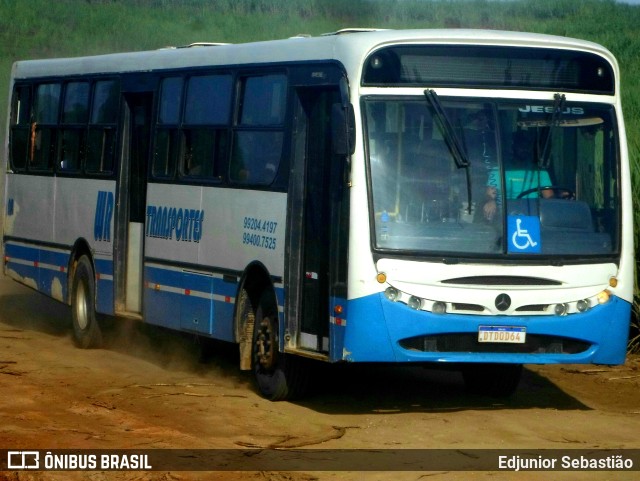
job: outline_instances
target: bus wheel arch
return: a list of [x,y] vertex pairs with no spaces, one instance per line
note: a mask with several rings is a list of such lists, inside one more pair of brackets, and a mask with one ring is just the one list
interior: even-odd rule
[[265,266],[257,262],[248,266],[241,280],[237,297],[235,317],[235,335],[240,347],[240,367],[244,370],[252,370],[258,388],[262,396],[273,401],[289,399],[302,396],[308,388],[308,367],[304,360],[282,352],[280,342],[281,338],[278,303],[275,288]]
[[79,241],[74,248],[70,263],[69,276],[69,294],[68,299],[71,307],[73,331],[73,339],[76,346],[84,349],[101,347],[102,341],[102,333],[98,322],[96,310],[96,278],[93,260],[88,245]]
[[87,257],[91,263],[92,267],[95,273],[93,258],[88,242],[84,239],[80,237],[75,243],[72,249],[67,268],[67,296],[66,303],[71,306],[72,298],[71,293],[72,291],[73,283],[79,259],[83,256]]
[[246,267],[240,282],[240,286],[236,297],[237,301],[235,305],[234,323],[235,339],[238,342],[240,350],[240,370],[251,370],[252,346],[252,340],[254,328],[256,311],[263,292],[271,290],[275,298],[275,291],[266,267],[261,262],[255,262]]

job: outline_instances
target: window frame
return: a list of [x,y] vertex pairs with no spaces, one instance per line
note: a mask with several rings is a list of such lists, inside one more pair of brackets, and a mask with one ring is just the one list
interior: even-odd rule
[[[254,72],[244,72],[239,75],[236,81],[236,98],[234,119],[231,136],[230,158],[227,174],[231,185],[269,188],[277,182],[284,155],[287,120],[289,105],[289,96],[290,80],[287,70],[269,70]],[[239,178],[241,172],[248,169],[238,169],[237,159],[239,140],[241,136],[249,138],[250,133],[260,134],[267,133],[276,134],[276,140],[278,144],[278,152],[272,160],[276,162],[273,168],[273,173],[263,181],[259,180],[253,181],[249,178],[243,179]],[[278,122],[247,122],[243,120],[248,80],[260,78],[265,79],[269,77],[277,78],[282,83]],[[265,162],[263,171],[271,171],[269,163]],[[258,109],[264,105],[259,101],[255,101]],[[270,99],[273,103],[273,90]],[[264,84],[259,87],[264,88]],[[237,174],[233,173],[237,169]],[[260,149],[264,148],[263,144]],[[272,85],[276,85],[275,81]]]
[[[83,174],[90,177],[107,178],[113,177],[116,173],[118,164],[119,124],[121,113],[121,86],[119,78],[109,77],[97,78],[92,80],[90,98],[90,105],[86,136],[86,150],[82,170]],[[105,120],[94,118],[98,88],[98,84],[106,84],[111,83],[112,87],[115,91],[112,116],[108,121],[99,122],[93,120]],[[92,134],[95,132],[102,132],[102,139],[101,147],[100,164],[104,165],[105,153],[105,148],[110,144],[112,150],[110,154],[111,160],[110,169],[94,170],[89,170],[88,165],[88,161],[92,154]]]
[[[34,94],[32,100],[32,107],[29,146],[27,162],[27,171],[38,174],[55,174],[58,154],[58,132],[60,128],[60,122],[61,100],[63,97],[63,80],[58,79],[54,80],[45,80],[34,83]],[[43,98],[46,93],[40,98],[40,89],[45,86],[57,87],[57,99],[55,99],[55,111],[52,112],[50,108],[44,107],[48,113],[44,119],[40,121],[39,99]],[[46,167],[42,162],[36,163],[35,161],[37,152],[47,163]],[[43,146],[36,151],[36,144],[39,138],[40,143],[46,142],[48,149]],[[54,106],[54,102],[50,101],[50,106]]]
[[[13,87],[12,91],[10,116],[9,123],[9,164],[13,172],[28,172],[32,127],[33,103],[33,94],[34,86],[30,83],[16,83]],[[22,153],[22,160],[21,165],[16,164],[15,158],[16,132],[19,132],[26,136],[22,142],[24,149]],[[21,121],[23,117],[17,112],[23,112],[22,107],[17,107],[15,102],[22,102],[17,92],[26,91],[28,96],[26,100],[26,105],[24,114],[26,117],[26,122]]]
[[[186,79],[182,102],[183,102],[182,121],[180,132],[180,154],[178,160],[178,175],[181,180],[187,181],[211,183],[222,183],[225,179],[226,162],[230,142],[229,137],[229,126],[232,117],[234,102],[234,75],[227,71],[216,71],[212,72],[199,72],[189,76]],[[225,101],[226,105],[220,106],[227,111],[219,119],[215,118],[208,122],[187,122],[191,104],[189,102],[193,79],[212,78],[220,78],[225,82],[217,87],[226,89],[227,95],[218,96],[216,100]],[[194,175],[189,173],[187,168],[188,158],[194,158],[187,153],[192,152],[195,148],[187,150],[187,139],[188,135],[194,136],[203,132],[208,132],[212,139],[210,146],[212,150],[209,155],[212,155],[211,175]]]
[[[67,175],[76,175],[82,172],[87,150],[87,139],[88,129],[87,127],[91,112],[92,88],[91,80],[75,79],[64,83],[63,93],[61,97],[61,108],[58,125],[57,148],[55,163],[55,169],[58,174]],[[69,93],[73,91],[71,86],[75,84],[80,85],[85,85],[86,91],[86,98],[77,100],[84,100],[84,119],[72,117],[68,119],[66,117],[72,110],[68,108]],[[71,134],[75,149],[65,149],[65,141],[67,134]],[[65,152],[70,152],[75,161],[70,167],[65,165]]]
[[[75,76],[55,79],[41,78],[15,82],[12,91],[9,132],[11,145],[9,155],[10,165],[13,171],[37,175],[52,175],[64,177],[85,177],[113,178],[117,169],[117,148],[119,137],[118,127],[120,118],[120,79],[116,77]],[[87,169],[87,162],[91,138],[94,132],[110,132],[102,142],[103,160],[105,145],[109,145],[110,156],[109,168],[103,171]],[[47,123],[37,121],[37,106],[38,90],[44,85],[56,85],[58,90],[57,107],[54,123],[53,118],[47,119]],[[114,91],[110,96],[112,112],[108,122],[95,122],[93,109],[96,102],[97,85],[101,83],[111,83]],[[86,84],[88,89],[84,115],[79,119],[65,119],[65,115],[70,111],[67,104],[71,84]],[[41,168],[33,163],[36,135],[48,132],[49,160],[47,168]],[[63,145],[65,134],[71,134],[75,137],[78,148],[71,149],[77,153],[78,160],[73,169],[65,169],[60,163],[63,156]],[[26,149],[24,162],[22,166],[15,163],[13,148],[16,144],[15,139],[17,131],[28,137],[23,142]],[[23,110],[29,119],[15,118],[19,115],[15,104],[19,91],[28,92],[28,107]]]

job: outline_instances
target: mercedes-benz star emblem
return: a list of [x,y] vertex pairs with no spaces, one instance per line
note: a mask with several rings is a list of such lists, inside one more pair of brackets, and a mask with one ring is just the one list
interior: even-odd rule
[[502,293],[496,297],[495,304],[496,308],[500,311],[502,312],[507,310],[510,306],[511,305],[511,301],[510,297],[506,294]]

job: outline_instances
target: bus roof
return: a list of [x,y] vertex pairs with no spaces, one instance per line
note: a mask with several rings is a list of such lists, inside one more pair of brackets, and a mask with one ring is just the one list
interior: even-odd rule
[[391,30],[360,29],[346,29],[317,37],[298,36],[287,39],[235,44],[196,43],[187,48],[165,48],[156,50],[69,58],[17,61],[13,67],[13,79],[91,74],[111,74],[129,72],[143,72],[167,70],[190,67],[261,64],[300,61],[333,60],[342,62],[351,77],[357,75],[364,58],[377,47],[402,43],[466,45],[505,45],[523,47],[539,47],[583,50],[604,56],[617,68],[616,62],[612,54],[602,46],[591,42],[564,37],[530,33],[489,30],[459,29]]

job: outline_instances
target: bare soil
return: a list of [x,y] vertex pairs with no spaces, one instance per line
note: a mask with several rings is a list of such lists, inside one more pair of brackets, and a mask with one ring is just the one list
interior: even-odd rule
[[[118,321],[108,326],[106,349],[77,350],[71,340],[70,310],[65,306],[4,278],[0,278],[0,449],[131,449],[174,448],[181,449],[259,447],[343,449],[354,448],[370,449],[443,448],[458,450],[477,448],[498,449],[518,448],[543,449],[640,448],[640,356],[630,356],[625,365],[613,367],[573,365],[555,366],[527,366],[518,392],[506,401],[467,395],[459,372],[396,366],[334,366],[316,372],[318,387],[312,396],[300,402],[269,403],[257,394],[249,374],[238,371],[236,347],[220,343],[203,343],[190,337],[131,322]],[[640,472],[366,472],[310,472],[25,472],[0,472],[0,481],[117,480],[179,481],[184,480],[248,480],[293,481],[359,479],[402,480],[634,480],[640,478]]]

